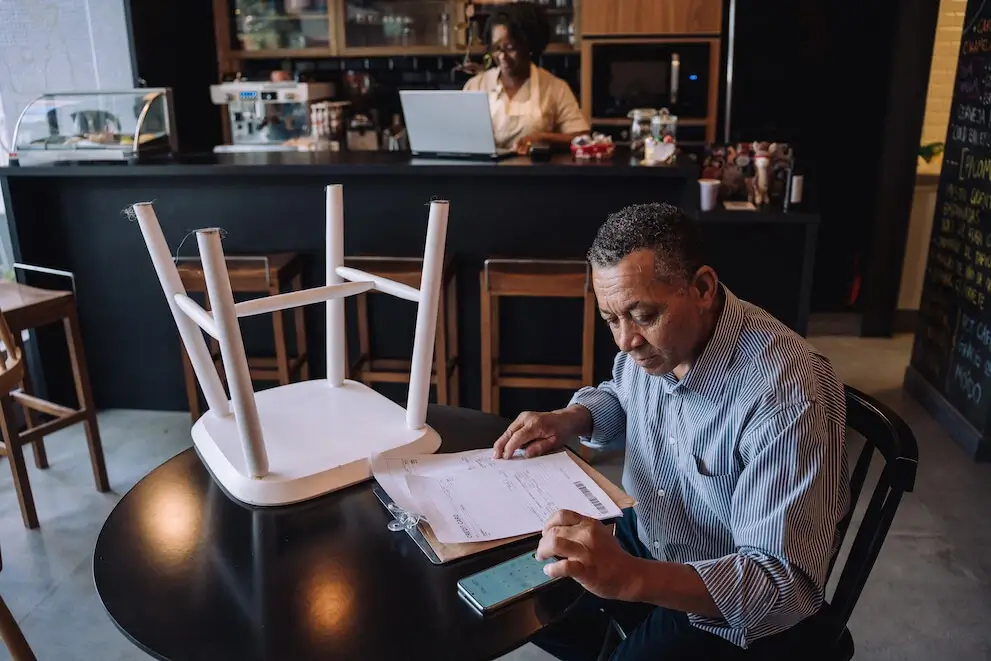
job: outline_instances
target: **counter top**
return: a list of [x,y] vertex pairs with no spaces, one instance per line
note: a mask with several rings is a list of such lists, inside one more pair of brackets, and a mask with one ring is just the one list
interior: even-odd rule
[[263,152],[220,154],[193,154],[168,160],[136,164],[114,163],[80,163],[0,168],[0,176],[15,177],[166,176],[211,176],[238,175],[291,176],[303,173],[310,175],[414,175],[503,176],[633,177],[669,177],[693,179],[698,176],[699,166],[687,158],[683,163],[663,166],[643,166],[627,152],[617,152],[613,160],[604,162],[577,162],[568,154],[554,155],[550,162],[536,163],[525,157],[513,157],[493,162],[452,159],[433,159],[413,158],[408,153],[392,152]]

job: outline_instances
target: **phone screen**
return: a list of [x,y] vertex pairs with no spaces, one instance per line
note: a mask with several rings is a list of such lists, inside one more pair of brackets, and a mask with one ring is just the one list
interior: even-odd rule
[[555,562],[558,558],[551,558],[545,561],[536,560],[535,553],[532,551],[462,579],[458,583],[458,589],[467,600],[480,611],[487,611],[508,603],[521,596],[539,587],[557,580],[543,573],[544,565]]

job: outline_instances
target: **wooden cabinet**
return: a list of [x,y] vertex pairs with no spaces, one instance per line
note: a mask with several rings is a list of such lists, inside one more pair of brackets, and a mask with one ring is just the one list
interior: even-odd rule
[[581,32],[583,36],[654,35],[679,34],[719,34],[722,29],[723,0],[583,0],[581,11]]

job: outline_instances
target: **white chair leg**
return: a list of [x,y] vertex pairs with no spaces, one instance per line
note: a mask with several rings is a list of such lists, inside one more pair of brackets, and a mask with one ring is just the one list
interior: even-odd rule
[[180,310],[175,300],[175,294],[186,294],[185,290],[151,203],[138,203],[132,207],[172,314],[196,377],[203,391],[209,408],[217,415],[224,417],[230,415],[230,406],[202,333],[198,326]]
[[[337,268],[344,266],[343,188],[340,184],[327,186],[326,191],[326,285],[341,283],[345,280],[337,273]],[[344,383],[346,355],[346,334],[344,309],[344,298],[327,301],[326,306],[326,325],[327,381],[332,388],[340,386]]]
[[[424,427],[429,393],[439,301],[440,297],[449,208],[448,201],[433,201],[430,206],[419,297],[407,405],[407,428],[420,429]],[[439,364],[438,371],[444,368]]]
[[269,473],[268,460],[244,347],[239,325],[231,286],[218,228],[197,230],[197,239],[212,309],[217,327],[222,359],[231,392],[235,418],[247,468],[251,477],[260,479]]

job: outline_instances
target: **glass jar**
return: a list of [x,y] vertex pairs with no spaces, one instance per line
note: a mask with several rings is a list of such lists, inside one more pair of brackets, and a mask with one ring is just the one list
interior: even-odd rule
[[638,108],[630,111],[626,117],[632,119],[630,135],[631,148],[634,152],[643,150],[644,140],[651,135],[652,123],[657,114],[657,110],[650,108]]
[[664,142],[669,135],[671,142],[676,142],[677,138],[677,129],[678,117],[671,114],[667,108],[661,108],[652,118],[650,132],[653,138],[659,142]]

